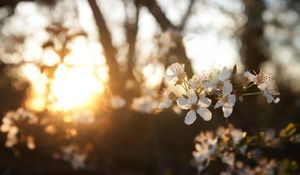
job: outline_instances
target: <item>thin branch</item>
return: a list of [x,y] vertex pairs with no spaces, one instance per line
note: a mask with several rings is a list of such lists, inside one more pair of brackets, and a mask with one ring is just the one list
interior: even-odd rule
[[185,26],[192,12],[192,8],[195,2],[195,0],[190,0],[190,3],[185,14],[182,19],[178,27],[178,31],[179,30],[181,31]]
[[[135,64],[135,54],[136,46],[135,48],[138,30],[139,12],[139,5],[137,1],[134,1],[134,2],[136,9],[133,23],[131,23],[131,19],[130,21],[128,14],[126,16],[127,19],[125,23],[126,35],[128,46],[129,46],[128,51],[127,72],[127,78],[130,79],[135,79],[134,76],[133,71]],[[125,2],[125,8],[127,8],[126,1]],[[128,11],[126,10],[125,10],[126,12]]]
[[[170,22],[172,21],[169,21],[164,13],[161,9],[160,7],[155,0],[139,0],[140,3],[148,8],[151,13],[157,21],[164,32],[165,30],[171,29],[175,31],[177,30],[177,27]],[[173,48],[174,53],[180,61],[181,62],[186,65],[185,66],[187,71],[188,76],[192,76],[193,72],[192,68],[191,63],[186,54],[185,48],[182,42],[182,38],[180,39],[179,37],[177,44],[177,46],[174,50]]]
[[109,76],[111,89],[113,93],[117,93],[116,89],[121,83],[120,81],[122,80],[118,62],[117,63],[116,56],[117,51],[116,49],[112,44],[112,38],[105,21],[102,13],[96,2],[96,0],[88,0],[89,5],[93,13],[97,27],[98,27],[99,36],[100,38],[99,39],[102,45],[104,52],[104,53],[109,70]]
[[165,31],[170,28],[173,29],[177,28],[171,23],[171,22],[165,15],[161,8],[160,7],[155,0],[138,0],[141,4],[147,7],[150,12],[154,17],[159,24],[162,29],[163,30]]

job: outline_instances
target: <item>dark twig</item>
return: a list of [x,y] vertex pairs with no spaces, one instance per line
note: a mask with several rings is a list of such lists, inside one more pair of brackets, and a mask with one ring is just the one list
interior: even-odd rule
[[119,93],[117,89],[121,83],[122,85],[122,80],[120,71],[118,63],[116,59],[116,55],[117,51],[115,47],[112,44],[112,40],[111,35],[109,31],[103,16],[101,10],[98,6],[95,0],[88,0],[89,5],[93,13],[97,27],[98,27],[99,37],[101,43],[103,48],[107,64],[109,68],[109,79],[110,89],[111,89],[113,93]]

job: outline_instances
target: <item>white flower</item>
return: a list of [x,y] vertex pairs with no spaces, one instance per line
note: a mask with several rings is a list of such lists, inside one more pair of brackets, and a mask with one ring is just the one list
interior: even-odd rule
[[255,75],[251,73],[248,71],[247,70],[244,74],[244,76],[248,78],[249,82],[252,82],[257,85],[258,88],[262,91],[264,96],[266,97],[267,101],[269,104],[273,102],[275,103],[279,103],[280,99],[279,98],[275,98],[272,96],[276,95],[280,95],[278,88],[275,81],[270,77],[270,75],[262,71],[257,75]]
[[170,81],[174,81],[175,79],[175,82],[179,80],[183,80],[186,76],[186,73],[184,69],[184,66],[178,63],[173,63],[172,65],[167,68],[166,77],[167,80]]
[[239,143],[240,143],[241,140],[246,136],[246,132],[241,131],[243,130],[232,128],[234,127],[231,127],[230,132],[230,134],[233,140],[233,142],[235,145]]
[[194,90],[189,90],[187,93],[187,98],[183,97],[180,97],[177,101],[179,107],[183,109],[190,109],[190,111],[186,114],[185,121],[184,119],[185,124],[190,125],[196,120],[196,113],[197,113],[206,121],[207,121],[211,120],[212,116],[212,113],[206,108],[210,106],[211,102],[212,101],[208,98],[204,96],[200,96],[198,100],[198,98]]
[[111,105],[114,109],[118,109],[123,108],[126,104],[126,100],[123,98],[119,96],[113,96],[111,99]]
[[245,71],[244,73],[244,77],[246,77],[250,83],[251,82],[256,83],[256,76],[249,72],[250,71]]
[[71,163],[73,168],[75,169],[84,168],[85,164],[85,161],[87,157],[87,155],[81,152],[79,152],[79,148],[75,145],[71,144],[73,145],[69,145],[62,148],[62,156],[63,160],[67,161]]
[[167,30],[167,31],[161,34],[159,39],[159,43],[160,49],[159,48],[160,54],[161,55],[162,55],[166,54],[169,50],[170,49],[176,47],[176,43],[173,41],[172,36],[173,34],[174,36],[174,31],[170,30]]
[[264,83],[258,85],[258,88],[263,91],[263,94],[266,98],[268,103],[272,103],[273,102],[275,103],[279,103],[280,99],[278,97],[276,98],[273,97],[273,95],[280,95],[279,91],[278,93],[278,88],[274,80],[270,79],[267,80],[263,82]]
[[153,100],[150,96],[146,96],[144,97],[134,98],[131,106],[132,108],[133,109],[140,112],[145,113],[151,113],[153,109]]
[[199,174],[202,171],[209,165],[211,157],[215,152],[217,148],[218,144],[217,145],[218,137],[216,137],[214,138],[211,132],[204,132],[206,133],[201,133],[196,137],[195,142],[196,140],[195,149],[197,150],[193,151],[193,154],[194,158]]
[[214,91],[215,90],[217,86],[217,82],[215,81],[207,80],[203,82],[203,88],[206,92],[210,93]]
[[16,126],[11,126],[8,131],[7,134],[7,136],[5,144],[6,147],[11,147],[18,143],[17,135],[19,131],[18,127]]
[[198,90],[202,85],[202,81],[200,75],[196,74],[198,75],[193,75],[193,77],[188,81],[191,88],[195,90]]
[[230,79],[231,74],[231,70],[230,70],[225,67],[219,72],[218,77],[219,80],[224,82],[225,81]]
[[217,72],[218,73],[216,69],[213,69],[212,71],[206,74],[203,74],[203,78],[202,82],[203,84],[203,88],[206,92],[210,93],[214,91],[217,87],[217,84],[219,80],[217,76]]
[[222,94],[223,96],[227,96],[230,95],[233,89],[233,87],[231,83],[229,82],[231,81],[225,81],[223,82],[222,83]]
[[27,111],[22,108],[20,108],[15,111],[8,112],[2,119],[2,124],[0,128],[0,131],[6,133],[7,133],[6,138],[5,146],[7,147],[11,147],[18,143],[18,135],[20,131],[21,130],[17,127],[16,122],[26,122],[30,124],[34,124],[38,122],[38,118],[33,114]]
[[225,118],[229,117],[231,114],[233,110],[234,105],[236,101],[236,96],[232,94],[230,95],[221,97],[219,101],[216,104],[214,108],[218,108],[222,106],[222,110]]
[[87,156],[84,154],[76,154],[74,155],[73,156],[73,160],[72,158],[71,163],[74,169],[84,168],[85,166],[85,161]]
[[171,107],[174,101],[176,101],[181,94],[184,93],[184,89],[181,86],[177,85],[175,86],[170,86],[167,88],[163,90],[163,99],[161,103],[159,104],[159,108],[161,109],[165,109]]
[[270,79],[270,74],[266,73],[262,71],[260,71],[260,73],[256,75],[253,74],[248,71],[245,71],[244,74],[245,77],[248,78],[249,83],[250,82],[252,82],[257,85],[264,83],[266,80]]
[[230,123],[229,128],[226,128],[222,127],[218,128],[216,133],[218,137],[223,138],[223,140],[226,136],[226,139],[229,135],[235,145],[239,144],[242,139],[245,138],[246,134],[247,133],[242,131],[242,130],[234,128]]
[[235,160],[235,156],[234,153],[226,153],[222,154],[222,155],[221,159],[223,163],[225,163],[231,167],[235,166],[234,165]]
[[220,80],[221,91],[222,89],[222,94],[223,96],[227,96],[230,95],[233,89],[233,87],[229,79],[230,79],[231,74],[231,70],[230,70],[225,67],[219,72],[218,77],[219,82]]

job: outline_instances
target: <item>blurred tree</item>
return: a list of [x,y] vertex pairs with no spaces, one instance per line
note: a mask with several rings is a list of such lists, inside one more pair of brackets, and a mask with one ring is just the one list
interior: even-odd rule
[[240,38],[241,42],[241,47],[240,52],[241,58],[246,68],[252,69],[259,73],[259,68],[262,63],[270,59],[268,44],[264,36],[264,28],[265,24],[263,18],[263,13],[266,9],[264,0],[243,0],[245,8],[245,14],[247,18],[247,22],[246,23],[241,30]]
[[[114,93],[121,93],[119,87],[126,82],[126,78],[135,81],[134,71],[136,64],[134,60],[135,56],[135,48],[136,38],[138,30],[139,10],[141,6],[145,6],[150,12],[156,20],[161,28],[163,32],[169,30],[177,31],[179,34],[184,29],[186,22],[188,18],[191,13],[191,8],[195,0],[191,0],[190,5],[179,26],[175,26],[175,25],[171,23],[159,6],[156,1],[144,0],[134,0],[132,1],[135,7],[136,12],[133,20],[129,19],[125,13],[126,19],[125,24],[124,24],[126,32],[127,43],[129,47],[127,57],[127,72],[124,77],[121,71],[120,66],[116,59],[117,48],[114,47],[112,43],[111,34],[108,28],[100,8],[98,6],[100,5],[96,3],[96,0],[88,0],[90,6],[93,12],[98,29],[99,34],[101,43],[104,49],[104,53],[106,58],[108,67],[109,67],[110,83],[111,88]],[[178,35],[179,38],[176,38],[176,47],[172,49],[171,54],[166,57],[164,61],[165,67],[176,60],[171,61],[169,58],[176,57],[179,62],[185,64],[187,70],[187,74],[191,76],[193,71],[191,65],[191,63],[186,54],[181,35]],[[126,8],[126,3],[131,1],[124,1]]]
[[[148,163],[156,168],[150,172],[162,174],[170,167],[177,174],[190,174],[191,170],[189,166],[190,154],[193,146],[187,144],[192,142],[193,138],[200,128],[205,129],[214,128],[218,122],[223,122],[223,118],[217,118],[212,125],[208,125],[201,123],[188,131],[182,123],[182,118],[174,118],[174,114],[170,112],[166,112],[157,117],[150,115],[143,115],[129,111],[122,110],[114,112],[115,118],[105,120],[115,120],[109,125],[114,125],[104,137],[100,140],[94,129],[85,134],[85,142],[91,141],[100,145],[97,149],[101,153],[99,157],[105,155],[112,159],[116,160],[117,166],[123,163],[124,167],[135,163],[146,171],[148,167],[144,165]],[[107,65],[109,69],[109,86],[114,95],[120,95],[126,98],[129,105],[132,98],[138,96],[141,90],[140,84],[137,71],[138,66],[137,61],[137,38],[142,8],[147,9],[157,22],[162,32],[166,32],[170,31],[172,40],[175,44],[160,60],[165,67],[176,61],[185,64],[188,75],[191,76],[193,72],[190,59],[187,56],[183,40],[183,34],[187,24],[189,17],[193,15],[192,10],[196,0],[189,0],[186,11],[177,25],[168,18],[166,14],[160,6],[155,0],[123,0],[125,21],[123,25],[125,32],[126,43],[128,50],[125,57],[126,63],[124,68],[117,58],[119,48],[113,44],[112,37],[112,32],[109,27],[109,22],[101,8],[102,4],[95,0],[88,0],[89,7],[91,8],[98,31],[99,39],[102,46]],[[261,64],[269,59],[268,44],[264,37],[264,29],[265,23],[262,16],[266,8],[265,1],[261,0],[243,0],[247,20],[246,24],[242,27],[241,34],[237,36],[241,43],[240,54],[247,68],[258,71]],[[2,77],[6,63],[3,63],[3,70],[1,66],[1,78],[0,82],[1,92],[0,96],[5,97],[4,103],[7,104],[6,100],[8,96],[16,99],[14,102],[21,100],[14,96],[8,95],[7,90],[12,88],[11,84],[7,85],[8,79]],[[253,111],[258,111],[254,97],[251,107],[244,108],[240,106],[243,111],[243,122],[248,124],[250,127],[259,125],[249,125],[244,118],[256,119],[253,115]],[[4,0],[0,2],[0,7],[7,7],[14,9],[21,0],[10,1]],[[134,81],[134,89],[126,90],[125,85],[129,81]],[[36,2],[48,2],[50,4],[56,1],[48,0],[36,0]],[[154,163],[144,162],[145,159],[158,161]],[[8,108],[15,108],[21,103],[18,103]],[[137,155],[136,150],[141,151],[141,155]],[[128,157],[132,158],[135,161],[129,162]],[[118,174],[113,172],[109,168],[110,174]],[[95,125],[98,133],[100,127]],[[65,126],[60,126],[63,132]],[[262,111],[267,114],[270,111]],[[114,163],[108,162],[109,166]],[[130,120],[127,116],[133,117]],[[0,109],[1,110],[7,110],[7,108]],[[182,166],[182,162],[187,163]],[[32,0],[22,0],[25,1],[34,1]],[[150,144],[151,149],[147,148]],[[76,1],[67,1],[73,3]],[[102,120],[102,116],[98,117]],[[61,137],[65,136],[61,133]],[[63,57],[66,55],[59,55]]]

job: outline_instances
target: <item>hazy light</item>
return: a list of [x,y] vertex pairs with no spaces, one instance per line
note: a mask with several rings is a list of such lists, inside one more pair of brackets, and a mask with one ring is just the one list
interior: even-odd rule
[[51,87],[51,92],[50,96],[55,101],[53,108],[60,110],[69,110],[75,107],[86,105],[93,100],[93,97],[97,94],[101,93],[104,89],[103,83],[98,80],[95,76],[92,68],[86,67],[79,67],[69,68],[63,64],[58,67],[58,68],[55,74],[55,77],[52,82]]
[[57,65],[57,68],[53,67],[53,77],[49,77],[44,73],[34,64],[28,64],[22,67],[21,74],[29,80],[32,86],[28,94],[29,97],[25,104],[30,109],[38,111],[42,111],[47,108],[53,111],[69,111],[81,107],[91,108],[97,99],[104,90],[105,83],[107,80],[107,70],[105,65],[105,61],[100,51],[101,50],[99,44],[88,42],[85,38],[74,39],[74,42],[70,43],[71,52],[65,59],[64,63],[60,63],[60,58],[52,49],[46,49],[43,54],[42,63],[48,66],[53,66]]

